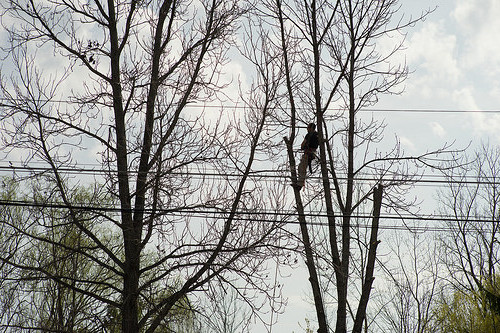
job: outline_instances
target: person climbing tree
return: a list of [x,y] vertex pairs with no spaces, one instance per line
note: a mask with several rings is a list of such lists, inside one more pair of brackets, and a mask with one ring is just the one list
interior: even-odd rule
[[301,189],[304,185],[306,176],[307,166],[312,174],[312,160],[314,159],[316,150],[319,144],[318,135],[315,129],[316,125],[314,123],[310,123],[307,127],[308,132],[305,137],[301,145],[301,149],[303,150],[303,155],[299,164],[298,169],[298,179],[297,184]]

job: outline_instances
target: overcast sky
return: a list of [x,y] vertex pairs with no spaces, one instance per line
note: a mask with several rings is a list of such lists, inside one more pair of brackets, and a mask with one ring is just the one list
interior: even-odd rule
[[[409,66],[413,73],[406,82],[405,94],[398,96],[382,97],[378,107],[382,108],[472,111],[468,113],[422,113],[388,114],[387,120],[391,131],[398,132],[404,145],[411,150],[429,146],[428,139],[434,142],[453,141],[462,144],[472,141],[477,143],[480,138],[496,143],[500,143],[500,113],[476,113],[480,110],[499,110],[500,94],[500,45],[497,41],[500,34],[500,2],[495,0],[471,0],[413,1],[405,0],[402,10],[416,15],[425,8],[437,8],[426,19],[410,30],[406,41],[407,49],[404,53]],[[409,127],[405,126],[405,122],[413,124]]]
[[[387,128],[385,134],[390,138],[397,134],[401,141],[403,148],[410,154],[415,154],[442,146],[446,142],[456,142],[457,148],[464,147],[470,142],[474,145],[483,140],[489,140],[493,144],[500,144],[500,113],[488,113],[479,111],[500,110],[500,43],[497,42],[500,35],[500,0],[402,0],[401,12],[415,17],[427,9],[435,9],[425,20],[409,30],[406,42],[406,49],[396,61],[405,59],[412,73],[406,82],[404,94],[397,96],[381,96],[380,101],[373,109],[392,110],[402,110],[397,112],[383,112],[377,115],[386,118]],[[305,295],[310,294],[310,286],[303,270],[298,270],[288,279],[283,279],[285,286],[284,293],[290,299],[285,313],[278,320],[278,324],[273,327],[273,332],[304,332],[299,323],[304,327],[304,318],[308,317],[314,319],[312,308],[304,299]],[[429,111],[435,110],[440,112],[414,112],[418,110]],[[471,111],[469,112],[441,112],[443,111]]]

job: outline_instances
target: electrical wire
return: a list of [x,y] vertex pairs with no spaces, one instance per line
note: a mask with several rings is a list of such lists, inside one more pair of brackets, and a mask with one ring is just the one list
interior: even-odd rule
[[[160,209],[154,210],[146,208],[141,212],[149,214],[165,215],[181,217],[214,218],[224,218],[229,212],[221,210],[179,209]],[[275,219],[270,221],[269,217],[279,218],[283,221],[297,215],[296,211],[284,211],[280,212],[261,210],[257,212],[237,211],[235,221],[278,223]],[[444,215],[439,216],[435,214],[426,216],[384,214],[380,218],[386,220],[395,220],[419,222],[458,222],[457,218],[452,216]],[[68,209],[69,207],[62,203],[48,203],[21,201],[0,200],[0,206],[33,207],[45,209]],[[412,182],[435,184],[453,183],[483,185],[500,185],[498,182],[487,180],[488,181],[467,180],[457,181],[442,179],[417,179]],[[450,230],[450,227],[436,226],[429,226],[383,225],[380,229],[419,231],[432,231],[437,232]],[[81,211],[96,211],[112,213],[121,213],[123,209],[112,206],[95,206],[80,204],[75,204],[70,208]],[[288,179],[289,177],[282,174],[285,170],[256,170],[248,176],[253,177],[277,179]],[[170,175],[194,176],[203,177],[223,177],[230,178],[243,176],[237,173],[193,172],[184,173],[176,172]],[[50,172],[52,168],[42,167],[5,165],[0,166],[0,170],[30,172]],[[109,170],[90,168],[61,168],[57,171],[80,174],[85,173],[94,175],[108,173]],[[303,216],[314,219],[328,218],[327,214],[315,212],[308,212]],[[479,223],[498,223],[498,221],[489,219],[468,219],[468,222]],[[373,217],[366,214],[354,214],[350,217],[357,219],[369,219]],[[321,222],[309,221],[308,224],[324,227],[328,224]],[[370,178],[357,178],[358,181],[380,181],[380,179]],[[370,228],[370,225],[356,224],[359,228]],[[333,218],[342,218],[342,214],[333,214]],[[299,222],[292,220],[285,223],[289,224],[295,224]],[[426,175],[430,178],[439,176],[437,175]],[[339,177],[338,180],[346,180],[346,177]],[[242,215],[254,215],[251,217],[242,217]],[[257,217],[266,215],[266,219]],[[321,177],[309,177],[316,179],[321,179]],[[89,163],[88,165],[99,165]]]
[[[483,180],[478,180],[473,177],[463,177],[459,180],[450,179],[435,175],[423,175],[418,179],[410,180],[410,184],[419,185],[453,184],[476,185],[489,185],[496,186],[500,184],[493,176],[490,181],[487,177],[482,177]],[[500,110],[477,110],[473,109],[467,110],[437,109],[400,109],[364,108],[360,112],[385,113],[446,113],[450,114],[487,113],[498,114]],[[235,178],[243,176],[238,173],[222,173],[214,171],[205,171],[173,172],[168,174],[174,176],[184,176],[188,175],[199,179],[210,178]],[[452,216],[432,216],[420,217],[416,216],[384,215],[380,219],[396,219],[413,221],[440,222],[458,221]],[[6,206],[33,207],[53,209],[68,209],[66,205],[58,203],[39,203],[23,201],[10,201],[0,200],[0,205]],[[104,175],[116,171],[97,168],[85,168],[68,167],[56,169],[59,173],[74,174]],[[249,174],[250,178],[288,180],[289,176],[285,174],[286,170],[257,170]],[[49,172],[53,170],[48,167],[18,166],[12,165],[0,165],[0,171],[13,172]],[[197,217],[204,218],[211,214],[227,214],[227,212],[217,211],[184,211],[159,209],[154,212],[160,214],[169,214],[173,216],[177,214],[198,214]],[[84,211],[121,212],[121,208],[76,205],[71,208]],[[226,108],[233,109],[248,109],[248,106],[230,105],[210,105],[192,104],[185,107],[189,108],[220,109]],[[389,182],[408,181],[407,179],[387,178],[374,178],[363,176],[355,179],[360,182],[372,182],[376,181]],[[288,218],[297,214],[294,212],[275,213],[262,211],[256,214],[261,215]],[[443,227],[416,226],[422,230],[442,231],[447,229]],[[326,218],[326,214],[316,213],[306,213],[305,217],[316,218]],[[395,225],[391,226],[381,226],[380,229],[402,229],[407,230],[408,226]],[[249,218],[243,219],[240,215],[237,219],[246,221],[277,222],[272,220]],[[45,103],[79,103],[71,100],[46,100]],[[473,219],[468,222],[489,223],[495,223],[499,221],[484,219]],[[370,215],[353,215],[354,218],[369,219]],[[326,226],[320,222],[309,222],[319,226]],[[255,213],[239,211],[238,215]],[[344,109],[332,109],[328,111],[340,112]],[[313,176],[309,179],[323,179],[318,176]],[[152,210],[145,209],[144,213],[153,213]],[[0,101],[9,101],[9,99],[0,97]],[[341,181],[348,179],[345,177],[337,177]],[[0,106],[8,107],[10,106],[0,102]],[[138,173],[134,170],[127,171],[132,174]],[[335,218],[341,218],[343,215],[334,215]],[[298,221],[288,221],[287,223],[298,223]],[[369,224],[364,226],[360,224],[359,226],[370,228]],[[85,164],[91,166],[93,164]]]
[[[441,231],[451,230],[452,228],[448,226],[428,226],[416,225],[409,227],[406,223],[410,221],[415,222],[436,222],[445,223],[463,221],[456,217],[448,215],[439,215],[435,214],[426,216],[418,216],[407,214],[381,214],[380,220],[399,220],[404,222],[404,225],[380,225],[379,229],[400,230]],[[123,209],[110,206],[73,205],[69,206],[63,203],[48,203],[34,202],[23,200],[0,200],[0,206],[11,207],[27,207],[45,209],[71,209],[76,211],[117,213],[125,211]],[[299,214],[294,211],[240,211],[234,212],[234,220],[248,222],[299,224],[299,220],[287,220],[295,217]],[[143,213],[162,215],[168,215],[172,217],[208,218],[225,219],[231,212],[215,209],[196,209],[192,208],[176,209],[147,209],[139,210]],[[332,217],[336,219],[340,219],[344,217],[342,214],[334,214],[330,215],[323,213],[311,212],[307,212],[302,215],[311,219],[307,224],[316,226],[325,227],[329,225],[326,221],[322,222],[317,220],[323,218]],[[499,224],[500,219],[471,218],[467,218],[465,222],[469,223],[488,224],[492,223]],[[351,219],[371,219],[373,216],[369,214],[350,214]],[[370,224],[356,223],[351,226],[369,229],[373,227]],[[131,209],[130,212],[138,212],[138,210]],[[335,225],[341,227],[341,222]],[[270,219],[272,217],[277,219]]]
[[[452,178],[446,178],[441,175],[428,175],[417,176],[417,179],[412,179],[398,178],[398,176],[377,178],[363,175],[355,178],[355,180],[362,183],[377,182],[406,182],[417,185],[442,184],[482,185],[499,186],[500,182],[499,177],[491,176],[481,176],[481,180],[477,180],[477,177],[471,176],[461,176],[459,181]],[[219,179],[221,178],[226,179],[242,177],[242,173],[223,173],[213,170],[204,172],[198,171],[190,171],[184,172],[176,171],[168,173],[168,176],[190,176],[196,179],[203,179],[208,178]],[[58,173],[71,175],[69,174],[80,175],[84,174],[97,175],[105,175],[118,172],[115,170],[110,170],[93,168],[62,167],[57,169]],[[253,178],[287,180],[291,177],[285,174],[286,170],[282,169],[280,170],[259,170],[251,171],[248,176]],[[19,172],[27,173],[34,172],[44,173],[54,171],[49,167],[20,166],[8,165],[0,165],[0,171]],[[349,180],[345,175],[339,175],[336,180],[343,181]],[[322,180],[322,176],[317,176],[311,175],[308,179]],[[138,170],[128,170],[128,174],[137,174]],[[157,171],[148,171],[153,175]]]
[[[429,108],[415,109],[393,108],[360,108],[359,112],[386,113],[463,113],[491,113],[496,114],[500,113],[500,110],[494,109],[483,110],[475,109],[437,109]],[[249,109],[248,106],[233,104],[222,104],[218,105],[210,104],[187,104],[185,108],[210,109]],[[36,102],[45,103],[54,103],[59,104],[63,103],[68,104],[83,104],[79,101],[68,99],[47,99],[45,100],[39,100]],[[0,107],[10,107],[12,106],[4,103],[6,102],[15,101],[16,102],[26,102],[22,99],[12,99],[0,97]],[[329,108],[327,111],[339,112],[347,110],[344,108]],[[297,110],[309,110],[309,107],[296,107]],[[289,107],[280,107],[280,110],[289,110]]]

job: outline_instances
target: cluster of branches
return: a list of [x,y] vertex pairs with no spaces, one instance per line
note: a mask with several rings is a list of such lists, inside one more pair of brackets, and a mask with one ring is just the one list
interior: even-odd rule
[[500,290],[498,280],[499,247],[500,197],[497,182],[499,175],[500,150],[491,144],[483,143],[472,151],[455,155],[455,158],[448,162],[443,174],[448,180],[448,186],[438,191],[438,212],[454,217],[446,221],[448,231],[432,236],[416,233],[409,239],[395,234],[392,243],[393,257],[399,258],[398,262],[385,262],[384,267],[392,284],[384,290],[385,294],[379,293],[374,297],[378,308],[381,309],[376,326],[379,331],[415,332],[419,333],[434,332],[494,332],[500,321],[499,302]]
[[[2,271],[11,281],[9,290],[27,298],[1,303],[8,315],[0,320],[8,327],[50,329],[64,331],[95,325],[125,332],[173,330],[176,319],[190,323],[193,313],[201,312],[203,299],[216,301],[221,290],[244,302],[258,319],[267,303],[271,312],[279,312],[283,301],[265,267],[270,259],[282,257],[285,251],[302,249],[309,277],[319,332],[359,332],[370,327],[367,312],[376,270],[380,212],[412,212],[414,201],[406,201],[405,193],[426,168],[448,170],[443,160],[455,160],[448,146],[407,157],[396,140],[393,148],[382,150],[375,145],[382,141],[384,124],[378,119],[364,117],[360,110],[377,102],[378,94],[396,93],[409,72],[405,65],[388,62],[401,48],[405,30],[420,19],[399,20],[397,0],[280,1],[197,0],[129,1],[13,1],[2,5],[3,21],[11,43],[3,46],[14,67],[2,75],[0,115],[3,151],[21,156],[24,161],[44,161],[49,167],[34,178],[42,186],[30,192],[41,203],[62,202],[66,208],[52,211],[8,209],[2,211],[2,236],[6,246],[1,254]],[[224,69],[234,45],[253,70],[249,91],[239,91],[245,107],[240,114],[189,112],[186,107],[193,101],[222,102],[229,95]],[[312,121],[316,124],[320,143],[317,155],[321,182],[308,182],[303,191],[297,183],[296,147],[300,146],[299,127]],[[97,157],[106,173],[83,193],[77,177],[69,180],[61,171]],[[270,161],[285,165],[292,186],[254,181],[250,176],[256,164]],[[48,309],[40,321],[22,322],[28,296],[16,286],[29,287],[55,296],[41,299]],[[264,212],[281,210],[295,208],[300,226],[299,244],[280,213],[268,223],[248,223],[249,212],[258,221]],[[119,212],[79,211],[74,203],[110,202],[119,207]],[[317,229],[305,212],[307,206],[324,211],[325,229]],[[223,212],[205,220],[175,213],[199,208]],[[377,41],[399,35],[393,49],[382,49]],[[189,175],[192,170],[202,176],[207,169],[222,173],[218,179]],[[40,70],[57,59],[57,70]],[[15,199],[16,190],[8,190],[6,199]],[[329,314],[329,304],[333,304],[337,314]],[[364,230],[355,225],[371,225]]]
[[[189,102],[219,100],[225,86],[222,69],[242,15],[248,11],[249,2],[214,0],[188,1],[166,0],[162,1],[14,1],[2,4],[2,18],[10,43],[2,46],[12,66],[3,68],[1,86],[2,102],[0,114],[3,150],[28,162],[43,162],[50,168],[33,179],[44,184],[41,191],[33,191],[24,195],[36,196],[36,202],[61,204],[66,208],[21,210],[7,207],[2,211],[3,246],[1,261],[13,291],[17,290],[17,301],[1,303],[7,310],[1,324],[7,327],[69,331],[107,326],[126,332],[148,332],[171,329],[175,318],[185,318],[201,309],[202,295],[217,300],[215,293],[232,289],[255,314],[268,303],[278,312],[282,301],[265,269],[265,261],[281,253],[292,241],[282,230],[283,220],[265,224],[247,223],[238,219],[238,211],[251,212],[256,220],[262,207],[280,210],[284,190],[248,180],[256,157],[267,153],[262,136],[270,111],[268,102],[250,104],[243,116],[186,112]],[[80,179],[68,179],[58,170],[84,163],[98,159],[107,172],[88,189],[85,202],[108,202],[119,207],[119,212],[80,211],[75,205],[82,202]],[[32,298],[34,304],[47,303],[49,315],[30,321],[25,305],[30,296],[19,289],[31,280],[41,294],[57,293],[52,298]],[[174,213],[194,208],[214,208],[223,212],[206,219],[192,218]],[[191,177],[188,170],[207,170],[239,176],[216,181]],[[266,89],[262,82],[257,82],[254,90]],[[51,103],[68,99],[69,103]]]
[[[405,212],[417,213],[413,208],[415,201],[407,201],[405,194],[426,168],[445,170],[447,166],[441,162],[454,159],[450,146],[446,145],[416,156],[407,156],[396,141],[393,147],[385,150],[377,147],[383,136],[384,123],[380,119],[364,117],[360,110],[376,103],[380,93],[399,93],[399,84],[407,78],[408,70],[405,64],[391,64],[388,59],[401,50],[406,29],[427,15],[407,20],[395,18],[400,8],[397,1],[282,1],[265,1],[258,9],[260,15],[251,22],[256,33],[250,34],[247,43],[252,45],[253,54],[268,54],[267,58],[254,57],[253,61],[260,70],[273,63],[269,86],[279,91],[282,109],[275,119],[288,132],[284,139],[287,154],[286,159],[293,190],[293,204],[297,211],[302,242],[319,332],[360,332],[369,328],[371,321],[367,319],[367,310],[376,270],[377,248],[380,242],[379,232],[380,214],[383,209],[398,214]],[[316,124],[319,140],[319,146],[316,159],[321,176],[319,183],[307,182],[304,191],[298,179],[295,149],[302,141],[298,130],[311,122]],[[322,223],[327,225],[326,230],[314,228],[314,221],[304,212],[307,206],[327,212]],[[382,49],[377,41],[396,36],[399,42],[390,49]],[[357,226],[361,222],[371,227],[361,231]],[[363,174],[369,174],[370,182],[360,181]],[[360,221],[359,215],[371,216]],[[330,303],[336,314],[329,313]],[[335,219],[340,215],[340,223]]]

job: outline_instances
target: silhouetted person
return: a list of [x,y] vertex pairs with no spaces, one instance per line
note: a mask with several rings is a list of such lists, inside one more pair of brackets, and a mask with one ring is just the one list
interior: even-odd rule
[[302,188],[305,182],[307,168],[309,165],[309,170],[312,174],[312,168],[311,163],[315,156],[315,152],[319,144],[318,135],[315,129],[315,123],[310,123],[307,128],[308,133],[306,135],[301,145],[301,149],[303,150],[303,155],[299,164],[298,169],[298,178],[297,185]]

